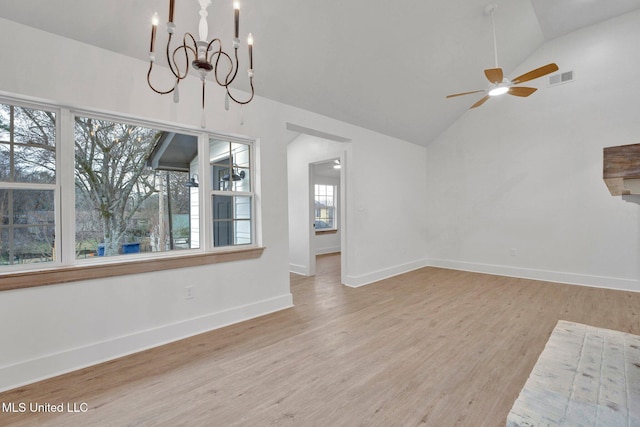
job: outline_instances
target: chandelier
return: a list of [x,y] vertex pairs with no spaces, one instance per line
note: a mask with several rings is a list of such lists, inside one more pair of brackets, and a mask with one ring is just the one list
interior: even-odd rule
[[168,39],[166,47],[166,58],[169,68],[175,79],[173,86],[167,90],[156,89],[151,81],[151,74],[156,58],[155,47],[157,27],[159,23],[159,18],[157,11],[153,16],[149,58],[150,62],[147,78],[148,85],[155,92],[159,94],[166,94],[173,93],[174,102],[179,102],[179,83],[187,77],[190,66],[198,72],[202,83],[202,117],[201,126],[205,128],[205,114],[204,116],[206,79],[211,71],[216,83],[226,89],[225,108],[229,109],[229,99],[240,105],[248,104],[254,98],[253,75],[253,38],[250,32],[247,39],[249,62],[248,74],[251,93],[247,100],[239,100],[231,94],[229,85],[235,80],[239,70],[238,50],[240,46],[239,31],[239,19],[240,5],[239,1],[234,1],[234,37],[232,41],[233,55],[223,51],[221,39],[215,38],[208,40],[207,8],[211,5],[211,0],[198,0],[200,5],[199,38],[198,42],[191,33],[185,33],[181,44],[172,50],[171,43],[176,27],[174,23],[174,16],[175,0],[169,0],[169,18],[167,24]]

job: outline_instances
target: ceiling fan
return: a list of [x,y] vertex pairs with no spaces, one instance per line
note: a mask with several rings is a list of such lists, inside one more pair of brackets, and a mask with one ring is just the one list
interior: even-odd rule
[[517,86],[516,85],[553,73],[559,69],[555,63],[551,63],[538,68],[521,75],[511,80],[504,77],[502,68],[498,67],[498,61],[494,14],[497,4],[493,3],[485,6],[485,14],[491,16],[493,32],[495,63],[495,68],[484,69],[484,74],[491,84],[488,88],[484,89],[448,95],[446,98],[451,98],[466,95],[484,92],[486,95],[469,108],[475,108],[480,106],[486,102],[490,97],[506,94],[522,97],[527,97],[536,91],[537,88]]

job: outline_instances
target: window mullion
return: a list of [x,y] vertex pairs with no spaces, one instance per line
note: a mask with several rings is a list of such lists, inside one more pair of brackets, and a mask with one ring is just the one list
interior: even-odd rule
[[57,143],[60,167],[57,170],[57,181],[59,184],[60,196],[56,199],[59,204],[56,232],[56,242],[60,247],[60,262],[64,265],[71,265],[75,263],[75,184],[74,174],[75,164],[74,121],[74,117],[71,111],[67,109],[62,109],[58,126],[59,127]]
[[9,128],[9,181],[15,181],[14,164],[15,166],[14,153],[14,146],[15,140],[14,136],[15,126],[14,128],[15,106],[10,106],[9,109],[10,113]]
[[210,135],[206,133],[201,133],[198,140],[199,146],[198,155],[201,160],[198,165],[200,181],[199,190],[200,204],[199,208],[200,212],[200,235],[201,249],[205,250],[213,248],[213,224],[212,220],[213,216],[211,205],[212,184],[210,177],[210,152],[209,143]]
[[259,198],[261,194],[260,181],[258,178],[260,176],[259,163],[257,160],[260,156],[260,141],[256,140],[250,148],[251,149],[250,156],[250,167],[252,171],[250,184],[253,194],[251,206],[251,213],[252,217],[251,230],[255,244],[262,245],[261,218],[262,218],[261,205]]

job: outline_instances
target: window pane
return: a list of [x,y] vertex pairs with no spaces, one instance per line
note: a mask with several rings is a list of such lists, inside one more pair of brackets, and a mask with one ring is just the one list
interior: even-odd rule
[[47,262],[53,261],[53,252],[55,225],[54,190],[22,190],[6,189],[0,191],[0,264],[4,265]]
[[213,216],[214,247],[247,244],[252,244],[252,239],[251,210],[252,198],[249,196],[237,196],[216,195],[212,196]]
[[31,226],[26,228],[16,228],[14,231],[14,262],[19,264],[30,263],[49,262],[53,261],[53,246],[55,229],[51,226]]
[[56,121],[54,113],[46,111],[3,104],[0,104],[0,169],[0,181],[17,182],[55,183],[55,155]]
[[11,246],[10,241],[9,232],[10,232],[9,228],[0,226],[0,265],[8,265],[12,264],[15,258],[11,249],[12,245]]
[[198,232],[199,211],[197,195],[197,140],[196,136],[177,134],[143,127],[88,118],[76,118],[75,128],[76,158],[76,257],[81,258],[96,256],[111,256],[145,252],[156,252],[199,247],[199,239],[193,239]]
[[231,146],[234,164],[238,167],[249,168],[250,166],[250,147],[246,144],[236,143],[232,143]]
[[54,162],[55,152],[48,149],[42,149],[31,147],[22,147],[16,146],[14,160],[15,158],[16,181],[40,183],[55,183],[55,166]]
[[249,192],[251,191],[250,182],[251,184],[250,168],[236,168],[235,173],[242,178],[233,182],[233,191]]
[[[0,139],[0,181],[11,181],[11,155],[10,146],[7,139]],[[2,129],[0,126],[0,131]]]
[[216,191],[234,191],[251,192],[250,150],[250,146],[247,144],[210,139],[210,169],[212,189]]

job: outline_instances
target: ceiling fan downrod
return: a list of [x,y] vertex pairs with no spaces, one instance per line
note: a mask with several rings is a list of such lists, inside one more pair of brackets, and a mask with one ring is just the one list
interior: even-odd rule
[[494,52],[495,64],[495,68],[499,68],[498,61],[498,56],[497,43],[496,30],[494,12],[498,7],[497,3],[490,3],[485,7],[484,12],[485,15],[489,15],[491,18],[492,26],[493,42]]

